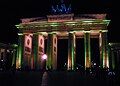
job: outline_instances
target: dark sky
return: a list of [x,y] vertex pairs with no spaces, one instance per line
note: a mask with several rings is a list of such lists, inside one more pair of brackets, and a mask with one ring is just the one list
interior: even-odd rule
[[[0,35],[0,42],[7,43],[17,43],[17,37],[18,39],[17,33],[18,31],[14,25],[19,24],[20,22],[20,18],[33,17],[39,17],[44,16],[48,14],[50,14],[50,9],[51,5],[56,4],[60,1],[58,0],[0,0],[0,30],[1,28]],[[114,17],[113,10],[113,4],[112,0],[65,0],[63,1],[67,4],[71,3],[72,8],[72,12],[76,14],[87,13],[105,13],[109,14],[107,16],[108,19],[112,20],[109,27],[109,32],[108,34],[109,38],[108,38],[110,42],[119,42],[120,40],[115,37],[119,37],[118,28],[116,28],[115,22],[115,18],[112,17]],[[117,17],[117,16],[118,15],[114,16]]]

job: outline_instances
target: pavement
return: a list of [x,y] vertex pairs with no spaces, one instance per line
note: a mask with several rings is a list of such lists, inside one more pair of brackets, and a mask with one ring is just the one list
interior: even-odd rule
[[117,82],[116,76],[111,76],[103,74],[105,73],[96,75],[91,73],[90,74],[86,74],[78,71],[44,71],[46,72],[40,71],[17,71],[15,72],[9,71],[5,72],[0,72],[0,86],[120,86],[119,83],[119,79]]

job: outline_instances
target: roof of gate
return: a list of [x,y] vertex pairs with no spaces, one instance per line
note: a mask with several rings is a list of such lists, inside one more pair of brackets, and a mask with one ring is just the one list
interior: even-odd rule
[[80,20],[85,20],[98,19],[102,20],[106,18],[106,14],[81,14],[77,15],[71,14],[63,14],[59,15],[47,15],[47,18],[43,17],[29,18],[27,18],[21,19],[22,23],[26,23],[39,22],[45,22],[43,21],[50,22],[59,22],[70,21],[77,20],[75,21]]
[[[58,28],[63,28],[63,29],[67,27],[69,28],[77,28],[92,27],[90,26],[94,27],[98,26],[98,27],[100,26],[101,28],[101,25],[104,26],[102,25],[107,26],[109,23],[111,21],[106,19],[106,14],[82,14],[75,16],[73,15],[75,14],[63,14],[61,15],[47,15],[47,18],[40,17],[34,18],[27,18],[21,19],[22,22],[18,25],[15,26],[18,28],[20,28],[20,30],[23,29],[25,30],[26,27],[26,29],[29,28],[27,29],[33,28],[37,28],[42,29],[38,31],[45,31],[49,28],[54,28],[56,30],[55,28],[57,28],[58,31]],[[54,29],[49,29],[52,30]],[[68,29],[70,30],[72,29]]]

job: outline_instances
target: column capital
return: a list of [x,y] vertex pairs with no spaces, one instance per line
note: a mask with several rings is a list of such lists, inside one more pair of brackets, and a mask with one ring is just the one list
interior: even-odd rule
[[69,31],[69,33],[75,33],[77,31]]
[[24,34],[22,33],[18,33],[19,36]]
[[48,35],[49,32],[37,32],[36,34],[44,35]]
[[99,32],[108,32],[108,30],[99,30]]
[[90,33],[89,29],[88,31],[86,30],[82,32],[86,33]]

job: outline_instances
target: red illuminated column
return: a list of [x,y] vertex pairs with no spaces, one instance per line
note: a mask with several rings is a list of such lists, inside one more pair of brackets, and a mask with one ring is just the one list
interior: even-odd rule
[[38,56],[37,61],[37,68],[39,69],[43,69],[43,67],[42,63],[43,65],[42,61],[43,63],[42,59],[43,61],[42,57],[44,53],[44,36],[41,34],[39,34],[38,37],[38,51],[37,49],[38,53],[38,54],[37,58]]
[[30,69],[31,68],[31,64],[32,50],[32,38],[33,34],[25,34],[24,37],[25,37],[24,40],[24,52],[23,59],[24,61],[23,62],[25,69]]
[[53,34],[52,39],[53,44],[52,48],[53,46],[52,51],[52,64],[53,70],[56,70],[57,68],[57,35],[55,34]]

